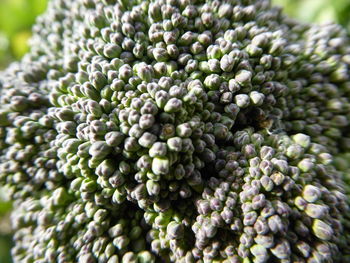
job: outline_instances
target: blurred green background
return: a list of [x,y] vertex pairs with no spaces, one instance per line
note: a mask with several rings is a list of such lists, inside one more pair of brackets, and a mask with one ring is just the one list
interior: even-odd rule
[[30,36],[31,26],[35,21],[36,17],[46,9],[47,0],[0,0],[0,68],[4,68],[11,61],[21,58],[28,50],[27,41]]
[[[28,50],[27,42],[30,37],[31,27],[35,21],[36,17],[45,10],[47,4],[47,0],[0,0],[0,69],[4,68],[12,61],[20,59]],[[302,21],[320,23],[332,21],[341,24],[350,31],[350,19],[347,17],[350,12],[350,0],[271,0],[276,4],[282,6],[287,14]],[[11,263],[10,259],[11,235],[9,224],[9,211],[12,209],[10,203],[6,201],[4,190],[0,188],[0,263]]]

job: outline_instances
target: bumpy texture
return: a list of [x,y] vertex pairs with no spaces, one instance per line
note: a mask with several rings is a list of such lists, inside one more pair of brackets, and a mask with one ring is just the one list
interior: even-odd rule
[[142,1],[138,0],[52,0],[46,13],[38,19],[31,42],[31,51],[21,62],[13,64],[0,76],[0,179],[14,200],[13,225],[16,230],[12,253],[15,262],[58,263],[122,262],[129,263],[173,262],[180,263],[250,263],[278,262],[289,263],[349,262],[349,199],[344,182],[350,178],[347,153],[350,149],[350,81],[349,77],[350,43],[345,31],[336,25],[305,25],[287,18],[267,0],[233,0],[229,1],[167,0]]

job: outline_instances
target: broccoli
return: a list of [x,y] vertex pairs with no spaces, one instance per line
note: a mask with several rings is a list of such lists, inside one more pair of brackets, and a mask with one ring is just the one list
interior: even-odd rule
[[348,182],[350,177],[348,165],[350,147],[350,40],[345,30],[334,24],[317,25],[303,24],[284,16],[280,8],[272,7],[269,0],[128,0],[52,0],[46,13],[38,18],[31,41],[31,51],[19,62],[13,63],[0,75],[0,181],[14,202],[12,217],[15,244],[12,250],[13,262],[58,263],[150,263],[154,262],[197,263],[254,263],[277,262],[285,263],[350,262],[350,219]]

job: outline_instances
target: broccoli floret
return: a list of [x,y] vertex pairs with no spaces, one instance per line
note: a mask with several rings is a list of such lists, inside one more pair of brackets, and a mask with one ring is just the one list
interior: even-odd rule
[[303,24],[288,18],[268,0],[193,1],[187,0],[51,0],[47,12],[38,18],[31,41],[31,51],[19,62],[14,63],[0,75],[0,181],[14,202],[12,220],[14,231],[13,262],[38,263],[56,262],[61,263],[150,263],[162,262],[187,263],[348,262],[350,258],[349,162],[350,142],[350,39],[340,26]]

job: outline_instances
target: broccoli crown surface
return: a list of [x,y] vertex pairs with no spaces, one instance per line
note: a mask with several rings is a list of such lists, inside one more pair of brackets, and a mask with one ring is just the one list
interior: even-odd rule
[[267,0],[151,0],[51,0],[46,14],[38,18],[31,41],[31,51],[19,62],[11,65],[0,77],[0,180],[14,201],[13,221],[15,246],[12,251],[14,262],[37,263],[57,262],[62,263],[150,263],[154,262],[197,263],[314,263],[349,262],[350,227],[348,193],[344,181],[349,180],[350,122],[350,41],[345,31],[337,25],[330,24],[319,26],[300,23],[286,17]]

